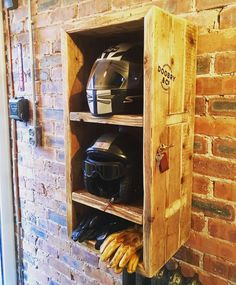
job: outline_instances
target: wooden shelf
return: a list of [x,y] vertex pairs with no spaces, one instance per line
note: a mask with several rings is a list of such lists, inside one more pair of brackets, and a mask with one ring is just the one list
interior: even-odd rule
[[141,115],[115,115],[108,117],[96,117],[87,112],[70,112],[70,120],[73,121],[80,121],[94,123],[105,124],[109,124],[127,126],[139,127],[143,127],[143,116]]
[[72,200],[81,204],[82,204],[98,209],[102,211],[106,210],[106,214],[107,213],[113,214],[120,217],[138,224],[142,225],[143,221],[143,210],[142,205],[132,205],[116,204],[108,205],[108,199],[107,199],[100,197],[95,196],[84,190],[78,190],[80,191],[72,192]]

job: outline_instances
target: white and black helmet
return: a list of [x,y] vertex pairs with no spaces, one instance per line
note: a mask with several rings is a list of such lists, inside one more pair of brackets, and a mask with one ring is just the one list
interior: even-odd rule
[[120,114],[124,113],[128,114],[133,113],[142,113],[143,105],[143,48],[141,44],[123,43],[111,47],[105,50],[99,58],[95,62],[90,73],[86,89],[88,105],[91,113],[97,116],[111,114]]

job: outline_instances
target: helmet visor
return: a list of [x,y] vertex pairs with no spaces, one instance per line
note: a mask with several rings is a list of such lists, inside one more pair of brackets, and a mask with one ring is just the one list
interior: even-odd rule
[[88,159],[87,158],[84,162],[83,167],[84,175],[87,177],[93,177],[97,175],[99,175],[101,179],[108,181],[117,179],[123,176],[125,171],[124,172],[125,168],[123,164],[119,162],[99,162]]
[[87,86],[87,89],[94,89],[98,90],[123,88],[126,86],[128,77],[129,69],[129,63],[125,61],[109,60],[105,59],[107,60],[97,60],[94,64],[91,71]]

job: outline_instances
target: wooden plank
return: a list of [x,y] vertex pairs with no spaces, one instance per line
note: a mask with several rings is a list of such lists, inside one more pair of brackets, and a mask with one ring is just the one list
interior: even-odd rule
[[150,9],[152,5],[144,5],[146,6],[118,11],[114,11],[111,13],[104,14],[103,17],[97,15],[91,18],[83,19],[74,23],[64,25],[63,29],[69,33],[73,33],[80,32],[80,34],[87,34],[91,35],[92,33],[101,34],[108,32],[111,34],[114,32],[115,34],[118,30],[119,33],[124,32],[129,32],[135,30],[143,29],[143,20],[145,15]]
[[72,195],[72,200],[77,202],[100,210],[103,211],[105,210],[106,212],[120,217],[138,224],[142,224],[143,222],[143,209],[142,205],[135,205],[119,204],[115,204],[109,205],[109,203],[108,199],[107,199],[93,195],[88,192],[84,190],[78,190],[80,191],[73,192]]
[[189,237],[191,225],[191,209],[192,191],[193,161],[192,159],[193,155],[194,127],[195,102],[196,78],[196,67],[197,27],[189,23],[188,24],[186,30],[186,36],[185,47],[186,51],[185,72],[185,76],[184,80],[185,84],[185,95],[184,110],[189,112],[188,124],[186,124],[183,130],[183,142],[182,161],[184,162],[182,166],[182,176],[183,176],[181,197],[187,201],[181,209],[180,216],[180,225],[181,230],[179,238],[179,246],[185,243]]
[[70,115],[70,120],[73,121],[78,121],[94,123],[105,124],[120,125],[124,126],[143,127],[143,116],[141,115],[115,115],[108,117],[109,116],[103,117],[96,117],[91,115],[91,113],[85,112],[71,112]]
[[83,65],[83,58],[81,52],[77,47],[74,42],[68,34],[62,30],[61,36],[62,42],[62,57],[64,58],[62,66],[64,79],[63,84],[63,89],[65,104],[64,112],[65,130],[65,142],[66,164],[66,181],[67,213],[67,223],[68,235],[70,236],[72,232],[73,228],[77,223],[77,219],[73,205],[71,196],[72,190],[73,181],[72,170],[72,160],[76,153],[80,147],[79,143],[71,125],[69,115],[73,109],[75,104],[73,102],[75,97],[79,103],[78,97],[79,91],[80,93],[83,87],[81,83],[77,76],[78,72],[79,72]]
[[[193,117],[192,108],[187,101],[192,102],[194,95],[193,89],[187,88],[186,79],[194,87],[194,68],[192,64],[187,69],[187,65],[196,56],[194,39],[196,39],[196,34],[192,34],[193,46],[187,45],[188,37],[187,21],[168,14],[155,7],[145,17],[144,47],[145,57],[144,75],[145,81],[144,124],[144,220],[144,265],[147,275],[151,277],[159,270],[178,249],[180,245],[187,237],[186,233],[189,229],[190,200],[189,199],[191,191],[191,164],[185,160],[189,161],[190,152],[192,149],[188,146],[193,143],[192,135],[186,137],[186,131],[193,133]],[[157,148],[163,143],[167,145],[174,143],[174,147],[167,151],[170,169],[161,174],[156,162]],[[186,173],[190,173],[189,184],[184,183]],[[185,234],[181,237],[183,223],[181,219],[188,225],[184,227]],[[171,76],[176,78],[166,82]],[[168,66],[166,73],[162,68]],[[186,213],[186,219],[182,214]]]

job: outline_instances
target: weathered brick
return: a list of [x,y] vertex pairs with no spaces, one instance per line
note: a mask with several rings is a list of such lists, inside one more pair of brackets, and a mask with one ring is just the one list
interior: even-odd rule
[[53,10],[51,14],[50,12],[51,21],[53,24],[58,23],[64,23],[64,21],[70,20],[74,19],[77,15],[77,5],[73,5],[65,8],[64,7],[60,7],[56,9]]
[[195,132],[196,134],[200,134],[212,136],[232,137],[236,137],[235,119],[233,118],[222,118],[202,117],[197,117],[199,118],[195,118]]
[[184,17],[193,23],[195,23],[198,27],[198,31],[200,36],[202,33],[206,33],[209,29],[217,29],[219,25],[218,24],[218,17],[220,10],[218,9],[213,9],[215,10],[210,10],[197,12],[185,14]]
[[[168,11],[171,13],[177,14],[181,13],[185,13],[193,11],[193,7],[192,2],[191,0],[180,1],[170,0],[165,1],[159,0],[153,0],[152,3],[158,6],[163,9]],[[128,3],[131,1],[127,1]],[[119,2],[119,0],[116,1]]]
[[228,277],[230,281],[235,282],[236,282],[236,264],[233,264],[229,266],[229,276]]
[[61,261],[57,258],[51,257],[49,257],[48,262],[49,260],[49,265],[56,269],[57,270],[61,273],[69,277],[70,277],[70,267],[65,264],[65,263]]
[[44,109],[43,111],[43,115],[46,119],[59,120],[61,120],[59,121],[63,120],[63,110],[51,109]]
[[208,178],[204,176],[194,175],[193,178],[193,192],[198,194],[202,194],[206,195],[209,192],[210,182],[209,178]]
[[59,54],[52,54],[54,55],[44,56],[40,61],[40,67],[43,68],[49,68],[61,66],[61,55]]
[[60,255],[59,258],[62,262],[66,263],[68,266],[73,268],[76,269],[80,268],[82,272],[84,265],[84,263],[78,260],[77,260],[70,256],[66,254],[63,255]]
[[38,12],[41,12],[49,10],[54,9],[60,5],[60,1],[58,0],[41,0],[40,2],[39,0],[38,7]]
[[204,216],[199,214],[199,213],[196,214],[192,213],[191,218],[191,228],[195,231],[201,232],[204,229],[205,225],[205,221]]
[[53,25],[55,26],[49,26],[43,27],[39,29],[36,30],[35,35],[35,40],[38,42],[42,43],[46,42],[51,41],[51,42],[56,41],[60,39],[61,35],[60,29],[58,29],[57,25]]
[[207,56],[198,56],[197,59],[197,74],[208,74],[210,70],[210,60],[211,62],[210,56],[206,55]]
[[195,102],[195,114],[200,115],[205,115],[206,113],[206,102],[204,97],[196,97]]
[[66,226],[66,217],[58,214],[50,210],[48,210],[48,219],[62,226]]
[[48,94],[62,94],[62,82],[60,81],[45,81],[41,82],[41,92],[43,95]]
[[186,246],[188,246],[201,252],[223,258],[228,261],[234,263],[236,262],[236,244],[227,242],[219,239],[210,237],[207,235],[202,233],[192,232],[189,239],[186,244]]
[[236,202],[236,184],[234,183],[220,182],[216,181],[214,185],[214,195],[216,198],[220,198],[225,200],[232,201]]
[[194,159],[194,171],[198,173],[215,177],[224,178],[226,178],[234,180],[236,176],[236,163],[219,159],[217,158],[199,157],[195,156]]
[[80,18],[88,16],[96,13],[96,9],[94,3],[94,2],[95,1],[91,0],[87,2],[85,2],[83,1],[78,3],[78,15]]
[[223,52],[225,53],[220,53],[216,54],[215,61],[215,72],[219,74],[230,73],[236,72],[236,52]]
[[206,138],[205,137],[196,135],[194,138],[194,152],[200,154],[206,154],[208,151],[208,143]]
[[236,159],[236,140],[226,139],[217,138],[213,140],[213,154],[216,156],[220,156],[222,157]]
[[221,219],[232,221],[234,220],[235,216],[235,210],[233,206],[229,205],[226,204],[222,202],[218,202],[207,199],[203,199],[195,197],[193,197],[192,204],[193,210],[196,211],[203,212],[205,216],[211,217],[215,217]]
[[190,248],[183,246],[182,246],[175,255],[174,257],[181,260],[194,265],[197,266],[199,266],[199,263],[200,257],[198,253],[194,251]]
[[235,1],[233,0],[213,0],[215,1],[209,0],[196,0],[196,6],[197,10],[202,10],[214,8],[221,7],[223,7],[229,4],[235,3]]
[[208,230],[210,235],[217,238],[229,241],[233,243],[236,243],[236,225],[223,222],[222,222],[218,220],[209,219],[208,226]]
[[56,160],[60,162],[64,162],[65,160],[65,155],[64,151],[57,150],[56,153]]
[[64,138],[53,136],[47,136],[46,139],[46,145],[50,147],[61,148],[65,147],[64,146]]
[[213,256],[205,254],[203,260],[203,269],[210,273],[220,276],[226,279],[228,279],[229,271],[229,266],[227,262],[220,258],[217,258]]
[[213,275],[205,271],[198,271],[199,277],[199,282],[200,280],[201,284],[208,285],[228,285],[228,281],[219,277]]
[[210,98],[209,101],[209,105],[208,110],[210,115],[227,116],[231,116],[235,117],[236,113],[236,99],[234,98]]
[[221,52],[224,51],[235,51],[236,49],[236,29],[232,28],[230,29],[218,30],[207,32],[209,33],[200,34],[198,38],[198,44],[197,48],[198,54],[199,55],[207,53]]
[[227,6],[221,11],[220,16],[220,27],[221,29],[225,29],[233,27],[236,27],[236,20],[235,16],[236,10],[236,6]]
[[35,29],[36,28],[41,28],[46,27],[51,24],[51,19],[49,15],[49,13],[45,13],[41,14],[38,14],[33,17],[33,21]]
[[95,0],[95,8],[97,13],[100,13],[108,11],[111,9],[111,1],[109,0],[105,0],[101,1],[99,0]]
[[113,278],[104,272],[96,268],[92,267],[89,265],[85,265],[84,268],[85,275],[96,280],[101,284],[112,285],[114,284],[114,282]]
[[197,78],[196,89],[197,96],[198,95],[231,95],[236,93],[236,76],[226,76],[224,77],[203,77]]
[[72,255],[77,256],[77,258],[78,258],[83,261],[90,264],[91,265],[97,267],[98,265],[99,260],[98,256],[88,250],[87,250],[83,248],[79,245],[77,244],[73,244],[72,247]]

